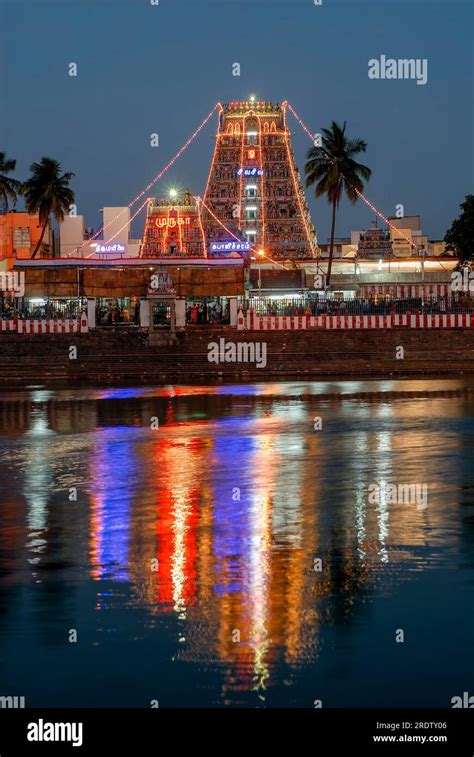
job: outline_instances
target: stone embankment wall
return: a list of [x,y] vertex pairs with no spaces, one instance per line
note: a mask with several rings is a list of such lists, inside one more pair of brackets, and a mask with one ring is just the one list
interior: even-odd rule
[[[22,335],[2,334],[0,338],[0,383],[3,387],[33,384],[67,384],[85,383],[116,385],[122,384],[159,383],[171,381],[187,382],[248,380],[259,381],[293,378],[346,377],[382,377],[425,376],[438,377],[474,374],[474,333],[469,329],[438,330],[395,329],[372,331],[239,332],[229,328],[195,327],[179,334],[175,340],[163,339],[163,344],[150,346],[144,336],[137,333],[92,331],[87,334]],[[265,368],[250,362],[208,362],[209,344],[225,345],[257,342],[265,345]],[[69,359],[71,345],[77,347],[77,359]]]

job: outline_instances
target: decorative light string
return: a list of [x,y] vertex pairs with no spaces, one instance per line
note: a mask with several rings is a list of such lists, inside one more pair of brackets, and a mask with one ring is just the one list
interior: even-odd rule
[[[315,248],[307,221],[301,197],[300,196],[299,188],[293,165],[292,156],[289,144],[288,138],[285,134],[285,144],[287,153],[288,163],[289,164],[294,186],[295,193],[299,207],[303,223],[311,251],[315,252]],[[285,133],[287,132],[286,112],[287,102],[285,101],[282,106]]]
[[[246,119],[251,115],[256,117],[258,121],[259,135],[259,143],[260,163],[262,158],[262,130],[261,119],[265,117],[252,111],[244,115],[241,124],[242,128],[241,130],[239,192],[239,204],[238,208],[239,212],[239,230],[242,225],[243,179],[244,156],[245,138],[246,134],[245,127]],[[284,130],[267,133],[285,137],[284,138],[291,170],[295,193],[297,198],[305,231],[311,249],[315,249],[298,189],[298,184],[292,163],[288,142],[288,138],[291,133],[288,129],[284,112]],[[262,173],[260,180],[262,222],[262,245],[264,245],[265,233],[265,219],[264,204],[265,200],[264,191],[264,179]],[[213,172],[219,138],[223,136],[227,136],[227,133],[217,131],[215,147],[205,191],[205,196],[207,196],[210,179]],[[234,234],[226,227],[201,198],[195,198],[200,200],[203,206],[208,212],[222,227],[230,236],[240,242],[242,240]],[[288,271],[286,266],[264,255],[263,257]],[[250,250],[258,252],[258,250],[252,245]],[[282,106],[283,113],[286,105],[286,101]]]
[[[357,189],[344,177],[344,178],[352,187],[356,193],[376,215],[382,219],[389,227],[412,246],[416,249],[417,245],[407,237],[382,214],[368,199],[364,194]],[[333,163],[335,162],[321,147],[315,144],[314,135],[309,130],[289,103],[288,104],[288,108],[299,124],[309,137],[313,145],[321,152],[325,159]]]
[[[131,202],[111,220],[100,228],[90,239],[86,240],[77,248],[76,252],[89,244],[108,228],[122,215],[145,195],[154,185],[172,166],[185,151],[198,135],[218,108],[221,114],[224,109],[219,101],[206,116],[190,137],[175,154],[167,164]],[[308,240],[312,249],[313,244],[302,204],[289,148],[288,137],[291,132],[287,129],[286,114],[286,106],[288,108],[303,130],[309,137],[313,145],[317,147],[325,159],[331,162],[335,162],[322,148],[314,144],[314,137],[290,103],[285,101],[282,106],[284,121],[284,131],[285,143],[296,196]],[[375,214],[383,220],[385,224],[416,249],[417,245],[407,237],[378,210],[362,192],[353,187],[354,191]],[[121,228],[107,240],[106,244],[112,242],[123,230],[129,226],[149,201],[149,197],[145,200]],[[195,199],[203,205],[210,214],[222,227],[231,236],[238,241],[242,241],[221,222],[213,212],[200,197],[196,195]],[[207,193],[215,161],[218,142],[217,138],[206,187]],[[241,160],[242,166],[245,138],[245,121],[248,116],[244,116],[242,127]],[[242,186],[242,175],[240,178],[239,227],[241,226]],[[260,114],[254,114],[258,117],[260,150],[261,151],[261,133]],[[265,256],[268,260],[286,269],[284,265]],[[200,219],[201,230],[204,238],[204,230]],[[263,205],[263,178],[262,181],[262,207]],[[256,251],[255,247],[251,246],[251,251]],[[222,132],[217,137],[225,136]],[[264,234],[264,219],[262,219],[263,229]],[[280,137],[282,132],[276,132]],[[91,257],[95,252],[86,257]]]
[[[151,201],[149,197],[148,199],[147,210],[146,214],[145,225],[145,232],[144,236],[146,240],[148,240],[148,236],[150,229],[149,230],[150,222],[149,224]],[[142,258],[143,256],[143,250],[147,242],[142,242],[140,249],[139,257]]]
[[206,259],[208,257],[206,241],[206,238],[202,221],[202,215],[200,206],[198,198],[193,198],[196,200],[198,216],[198,221],[201,234],[202,243],[203,247],[203,255]]
[[169,222],[171,209],[169,206],[167,210],[166,225],[165,232],[163,236],[163,250],[165,250],[166,249],[169,231]]
[[[216,103],[212,109],[203,120],[190,137],[176,153],[170,161],[128,205],[127,207],[130,208],[144,196],[148,191],[169,169],[183,153],[194,140],[207,123],[217,108],[222,108],[221,103]],[[126,207],[105,225],[101,226],[97,232],[89,239],[84,241],[77,249],[78,251],[97,237],[108,228],[122,215],[126,212],[127,208]],[[114,239],[121,230],[130,224],[137,214],[135,213],[132,217],[111,239]],[[140,207],[140,211],[148,200],[148,197]]]
[[242,242],[240,238],[224,225],[208,206],[200,196],[195,196],[194,198],[199,204],[199,201],[202,205],[210,214],[225,230],[225,231],[237,241]]
[[242,195],[243,181],[244,150],[245,138],[246,135],[245,130],[245,124],[247,116],[244,116],[242,123],[242,132],[241,155],[240,166],[242,170],[239,179],[239,203],[238,207],[239,215],[239,221],[238,226],[240,230],[242,227],[242,211],[243,199]]
[[[199,195],[194,197],[198,204],[200,202],[223,229],[232,237],[238,242],[242,242],[242,240],[223,224],[220,220],[207,205],[204,201]],[[271,258],[264,254],[260,256],[265,258],[274,264],[283,268],[286,270],[290,270],[286,266]],[[254,252],[258,255],[261,251],[251,245],[249,251]]]
[[179,212],[179,207],[177,204],[176,208],[178,223],[179,244],[180,245],[179,249],[181,253],[183,246],[183,232],[181,228],[181,224],[179,222],[180,217]]
[[130,218],[114,235],[109,238],[105,244],[110,244],[124,229],[128,227],[149,201],[149,198],[146,198],[145,200],[138,208]]
[[221,104],[218,101],[217,106],[219,108],[218,121],[218,130],[216,134],[216,140],[214,145],[214,149],[209,172],[205,190],[204,192],[204,196],[207,196],[210,180],[214,170],[214,164],[218,147],[219,139],[225,135],[219,132],[219,118],[223,111],[224,110]]
[[[260,189],[261,201],[260,205],[261,211],[262,239],[262,247],[266,246],[265,245],[265,209],[264,182],[263,169],[260,178]],[[262,135],[262,131],[261,120],[259,117],[258,121],[259,135],[259,159],[260,167],[263,168],[263,158]]]

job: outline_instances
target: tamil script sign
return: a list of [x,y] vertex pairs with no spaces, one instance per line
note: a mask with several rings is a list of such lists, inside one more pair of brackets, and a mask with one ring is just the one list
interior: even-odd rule
[[237,176],[242,176],[240,175],[249,176],[262,176],[263,174],[263,169],[254,167],[249,167],[247,168],[239,168],[237,171]]
[[246,241],[228,241],[224,242],[220,242],[212,243],[209,248],[211,252],[231,252],[235,251],[237,252],[250,251],[250,242]]
[[125,245],[119,243],[109,244],[103,244],[99,243],[91,246],[95,247],[94,253],[98,254],[107,253],[105,254],[114,253],[125,253],[126,249]]
[[159,228],[165,227],[174,228],[180,226],[190,225],[191,221],[191,216],[175,217],[162,217],[155,218],[155,225]]

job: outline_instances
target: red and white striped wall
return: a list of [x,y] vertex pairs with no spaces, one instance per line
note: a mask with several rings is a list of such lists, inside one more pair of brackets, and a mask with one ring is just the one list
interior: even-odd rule
[[438,301],[442,297],[448,297],[454,294],[449,284],[425,284],[415,285],[364,285],[360,287],[359,296],[363,298],[370,298],[371,295],[389,295],[394,299],[421,299],[423,295],[425,300],[431,297]]
[[83,333],[88,332],[88,324],[87,317],[82,317],[81,320],[76,319],[54,320],[23,320],[19,319],[5,320],[0,320],[0,332],[10,331],[21,334],[67,333]]
[[369,315],[325,315],[313,316],[309,315],[291,316],[259,316],[252,310],[248,310],[244,318],[242,311],[238,311],[237,330],[255,330],[259,331],[276,330],[303,330],[316,328],[336,330],[345,329],[383,329],[396,327],[417,328],[474,328],[474,314],[407,314]]
[[17,320],[0,320],[0,330],[4,332],[5,331],[17,331]]

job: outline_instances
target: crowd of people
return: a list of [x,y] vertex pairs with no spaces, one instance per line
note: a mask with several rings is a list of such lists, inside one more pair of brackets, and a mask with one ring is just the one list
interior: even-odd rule
[[[449,297],[413,298],[401,299],[377,298],[332,299],[328,298],[308,299],[285,299],[253,298],[247,301],[239,297],[238,308],[246,311],[252,308],[257,315],[277,316],[362,315],[383,315],[411,313],[443,314],[448,313],[474,313],[474,298],[463,294],[455,293]],[[42,304],[24,302],[21,307],[16,303],[5,298],[0,300],[0,319],[8,320],[13,319],[78,319],[86,304],[77,300],[63,301],[50,301]],[[120,301],[116,299],[96,302],[96,326],[140,325],[140,307],[138,298]],[[186,302],[186,323],[190,325],[221,324],[230,324],[230,309],[227,299],[214,298]],[[169,325],[171,316],[170,307],[158,302],[154,309],[153,318],[156,325]]]
[[474,312],[474,298],[454,296],[448,297],[432,298],[424,301],[420,298],[396,299],[380,299],[358,298],[341,300],[336,299],[300,300],[288,301],[280,300],[268,301],[264,299],[249,301],[243,305],[243,310],[254,309],[258,315],[277,316],[297,316],[306,315],[317,316],[325,314],[330,315],[383,315],[410,313],[421,313],[434,314]]
[[47,302],[43,304],[29,303],[24,303],[20,306],[8,300],[0,301],[0,319],[9,320],[15,319],[50,320],[69,319],[73,320],[80,317],[80,315],[85,306],[76,300],[60,302]]
[[134,305],[121,305],[117,300],[103,305],[98,305],[96,309],[96,324],[99,326],[111,326],[119,324],[126,324],[139,325],[140,321],[140,312],[138,300]]
[[222,324],[229,323],[230,318],[229,307],[227,303],[221,304],[220,300],[209,302],[203,301],[188,303],[186,309],[186,323],[193,325],[198,323],[199,325],[217,323]]

